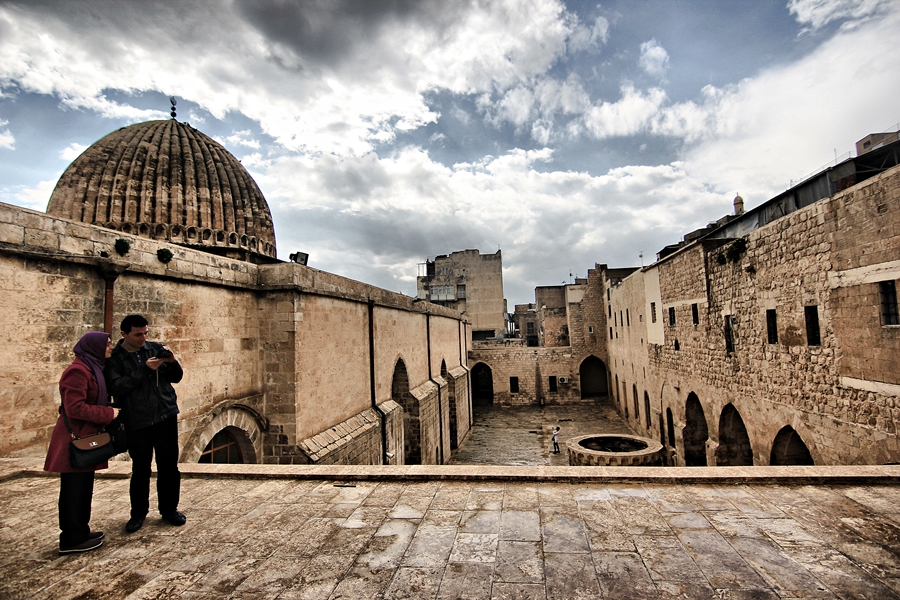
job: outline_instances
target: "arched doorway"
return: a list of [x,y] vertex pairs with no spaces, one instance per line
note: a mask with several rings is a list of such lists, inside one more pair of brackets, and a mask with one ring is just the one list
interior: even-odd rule
[[790,426],[785,426],[778,432],[773,443],[770,458],[770,465],[782,466],[793,465],[803,465],[810,466],[815,464],[806,445],[798,433]]
[[669,447],[676,448],[675,430],[673,414],[671,408],[667,407],[666,410],[666,431],[668,440],[667,441]]
[[441,377],[447,382],[448,388],[449,417],[450,437],[450,441],[451,449],[456,449],[458,446],[457,408],[455,388],[455,381],[449,375],[445,360],[442,360],[441,367]]
[[637,390],[636,385],[633,384],[632,388],[633,394],[632,393],[633,399],[634,417],[639,426],[640,420],[638,393]]
[[421,464],[421,431],[418,399],[410,393],[408,373],[403,359],[398,359],[392,378],[391,393],[392,399],[399,404],[403,409],[404,460],[404,464]]
[[692,391],[688,396],[686,403],[685,417],[686,423],[683,431],[685,466],[707,466],[706,445],[708,438],[708,428],[703,409],[698,397]]
[[644,406],[645,420],[646,428],[648,432],[650,431],[652,426],[651,419],[651,410],[650,401],[648,393],[644,390]]
[[483,363],[479,362],[472,370],[471,374],[473,385],[472,397],[474,406],[485,406],[492,405],[494,397],[493,386],[492,371],[490,367]]
[[747,430],[740,414],[731,403],[724,407],[720,416],[718,433],[719,437],[719,445],[716,451],[716,466],[753,466],[753,454]]
[[607,372],[605,364],[597,357],[591,355],[584,359],[579,368],[579,376],[582,399],[600,398],[608,396],[608,389]]

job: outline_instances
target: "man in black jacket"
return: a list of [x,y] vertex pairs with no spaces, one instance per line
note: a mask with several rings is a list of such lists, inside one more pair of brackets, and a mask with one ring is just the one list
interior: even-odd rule
[[110,395],[114,397],[116,406],[121,407],[128,435],[128,451],[132,461],[132,474],[130,482],[131,515],[125,531],[134,532],[141,528],[149,510],[149,491],[152,456],[156,452],[158,509],[163,518],[173,525],[184,525],[186,518],[178,509],[180,490],[180,473],[177,466],[178,456],[177,397],[172,384],[180,382],[184,372],[169,348],[155,342],[147,342],[148,320],[140,315],[127,315],[121,323],[121,338],[105,366],[105,376]]

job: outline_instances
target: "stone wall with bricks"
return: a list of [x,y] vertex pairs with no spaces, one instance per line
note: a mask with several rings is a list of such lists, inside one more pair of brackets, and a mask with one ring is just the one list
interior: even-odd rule
[[[570,348],[551,348],[512,346],[498,346],[494,348],[480,348],[471,350],[469,354],[470,369],[480,362],[490,367],[492,374],[494,398],[493,403],[502,405],[557,404],[581,402],[578,383],[578,360]],[[557,391],[550,391],[550,377],[555,377],[557,382]],[[518,392],[511,391],[511,378],[517,378]],[[566,383],[560,382],[560,377],[565,377]]]
[[[0,274],[4,368],[0,373],[0,456],[35,456],[44,453],[59,405],[58,378],[72,359],[71,348],[83,333],[105,329],[107,285],[111,286],[113,339],[118,339],[118,323],[125,314],[140,312],[150,319],[150,338],[170,345],[185,368],[185,379],[176,386],[181,411],[179,427],[183,460],[198,460],[201,445],[223,428],[235,434],[246,460],[275,463],[354,462],[377,465],[384,457],[383,438],[391,448],[404,445],[401,411],[394,409],[378,420],[377,436],[366,418],[376,406],[394,406],[390,382],[400,359],[408,364],[410,388],[429,384],[428,354],[432,355],[439,379],[442,360],[450,371],[469,377],[464,365],[467,330],[458,313],[433,304],[413,304],[409,297],[293,263],[257,265],[0,204]],[[429,443],[448,459],[450,451],[449,391],[439,406],[436,384],[432,401],[426,393]],[[342,426],[340,444],[321,435]],[[129,249],[121,255],[115,251],[117,239],[128,241]],[[163,262],[157,252],[164,248],[172,253],[171,261]],[[427,335],[425,310],[433,329]],[[330,442],[313,447],[309,440]],[[455,386],[468,392],[467,381]]]
[[[639,335],[626,338],[628,350],[610,345],[610,368],[619,381],[642,383],[638,366],[647,368],[646,386],[652,405],[661,409],[647,433],[675,448],[677,464],[685,464],[686,435],[693,439],[698,429],[706,428],[705,457],[707,464],[733,464],[745,439],[751,450],[743,459],[762,465],[778,460],[776,440],[786,431],[802,441],[815,464],[876,464],[900,460],[900,443],[896,429],[900,416],[900,387],[896,378],[900,368],[900,327],[883,322],[882,282],[898,282],[900,274],[900,168],[894,168],[859,184],[773,221],[736,240],[700,240],[657,262],[664,322],[664,344],[643,344]],[[632,313],[644,304],[630,288],[641,286],[636,273],[611,292],[614,311],[630,305]],[[688,398],[697,397],[702,411],[687,413]],[[646,354],[645,365],[626,359]]]

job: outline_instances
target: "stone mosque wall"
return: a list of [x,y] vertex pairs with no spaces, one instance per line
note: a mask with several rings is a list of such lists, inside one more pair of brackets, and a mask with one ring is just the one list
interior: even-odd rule
[[[900,374],[900,326],[883,323],[883,289],[895,289],[900,273],[900,166],[778,219],[736,240],[699,240],[626,279],[610,290],[615,322],[609,353],[610,374],[622,387],[616,395],[632,400],[634,385],[639,399],[646,393],[652,408],[651,420],[635,419],[633,401],[628,405],[632,427],[644,435],[664,441],[674,451],[676,464],[781,464],[786,460],[798,460],[802,443],[814,464],[876,464],[900,461]],[[652,328],[644,338],[640,325],[648,321],[654,296],[644,292],[649,276],[658,277],[661,339],[655,339]],[[638,328],[628,331],[628,314],[638,317]]]
[[[295,463],[402,464],[405,431],[401,398],[424,414],[418,436],[425,440],[423,462],[448,461],[451,441],[450,402],[454,401],[456,444],[467,436],[471,420],[465,356],[468,326],[454,311],[294,263],[256,265],[0,203],[0,337],[3,343],[0,374],[0,456],[39,456],[45,451],[57,415],[59,376],[72,359],[71,348],[84,332],[103,330],[108,279],[111,283],[113,340],[119,340],[118,323],[125,314],[140,312],[150,319],[151,339],[170,344],[185,368],[185,379],[176,387],[182,412],[179,419],[182,460],[196,462],[215,434],[225,429],[234,435],[246,462]],[[129,253],[119,256],[113,248],[118,238],[130,241]],[[174,254],[170,263],[161,263],[156,251],[165,247]]]

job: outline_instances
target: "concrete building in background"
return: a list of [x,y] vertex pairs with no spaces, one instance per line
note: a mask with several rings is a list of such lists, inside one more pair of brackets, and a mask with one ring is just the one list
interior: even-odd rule
[[500,250],[493,254],[482,255],[478,250],[469,249],[438,256],[419,265],[417,281],[418,298],[453,309],[465,316],[470,323],[474,340],[484,340],[507,334],[507,308],[503,290],[502,267],[502,256]]

